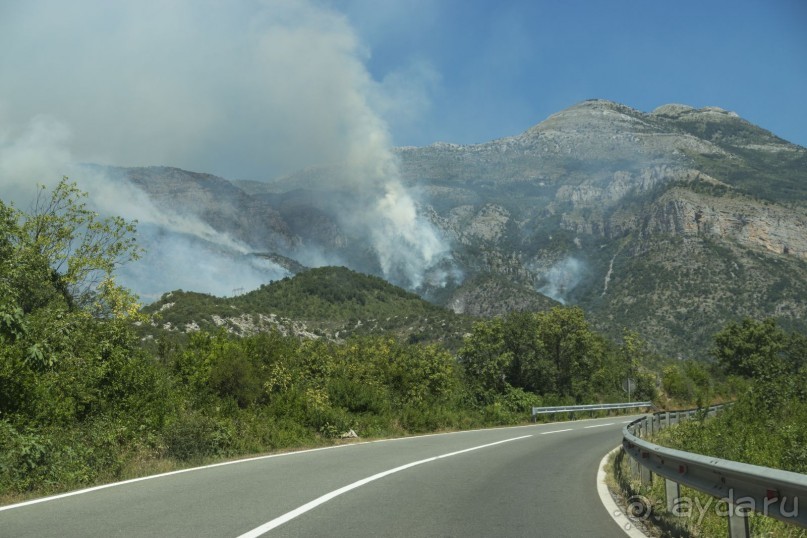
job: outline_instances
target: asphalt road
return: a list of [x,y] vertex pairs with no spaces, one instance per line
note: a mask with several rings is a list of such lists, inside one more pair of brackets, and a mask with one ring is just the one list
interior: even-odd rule
[[628,416],[612,418],[453,433],[347,445],[332,448],[270,456],[161,476],[20,506],[0,507],[0,537],[174,536],[178,537],[327,536],[424,536],[515,536],[624,538],[624,534],[601,503],[596,490],[596,474],[601,457],[621,442],[621,429]]

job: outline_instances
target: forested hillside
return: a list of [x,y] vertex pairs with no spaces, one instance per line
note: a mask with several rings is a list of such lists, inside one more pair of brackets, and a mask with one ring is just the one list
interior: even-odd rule
[[142,332],[152,335],[168,333],[182,334],[200,329],[212,330],[220,327],[240,335],[247,335],[271,329],[287,334],[343,340],[353,335],[389,335],[412,342],[442,343],[455,350],[460,345],[464,334],[470,330],[473,319],[432,304],[377,277],[361,274],[342,267],[325,267],[302,271],[295,276],[262,285],[259,289],[231,298],[221,298],[210,295],[178,290],[164,294],[160,300],[145,307],[144,312],[155,315],[154,322]]

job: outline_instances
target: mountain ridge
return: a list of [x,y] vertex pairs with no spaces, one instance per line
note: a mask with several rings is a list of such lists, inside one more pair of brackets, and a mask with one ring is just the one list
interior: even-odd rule
[[[617,336],[626,325],[641,331],[656,349],[672,355],[702,356],[710,333],[740,315],[779,317],[787,325],[804,326],[807,286],[807,150],[782,139],[728,111],[715,107],[695,108],[677,104],[660,106],[648,114],[611,101],[588,100],[559,112],[518,135],[473,145],[436,143],[429,146],[393,148],[402,186],[413,193],[419,217],[428,222],[450,247],[449,258],[431,272],[418,294],[440,304],[487,316],[555,301],[582,306],[603,330]],[[212,204],[217,195],[189,178],[186,182],[187,196],[179,190],[166,195],[159,170],[134,172],[137,184],[167,210],[179,207],[260,252],[278,255],[306,266],[336,264],[383,277],[376,251],[346,223],[355,185],[349,165],[312,167],[265,184],[229,181],[234,189],[219,205]]]

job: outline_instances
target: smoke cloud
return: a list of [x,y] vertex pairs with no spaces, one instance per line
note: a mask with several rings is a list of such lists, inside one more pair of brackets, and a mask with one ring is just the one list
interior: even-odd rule
[[[306,167],[339,164],[348,172],[321,187],[350,192],[352,201],[338,208],[338,219],[351,236],[369,244],[377,254],[380,269],[389,280],[414,289],[434,280],[450,260],[449,246],[436,228],[418,212],[418,201],[402,186],[385,116],[414,116],[428,108],[426,90],[436,75],[427,65],[409,66],[405,76],[391,72],[380,83],[370,75],[365,65],[369,55],[344,15],[323,4],[304,0],[240,1],[188,0],[111,3],[101,0],[37,0],[0,6],[0,47],[7,51],[0,65],[0,184],[4,199],[24,200],[36,182],[53,183],[64,174],[77,179],[102,212],[140,220],[141,241],[149,250],[148,259],[123,274],[131,287],[147,294],[179,287],[215,293],[254,285],[285,273],[278,267],[267,267],[244,255],[253,249],[195,218],[161,212],[138,189],[99,173],[73,167],[79,161],[121,166],[166,165],[238,179],[268,180]],[[149,274],[148,266],[166,268]],[[169,269],[195,266],[195,271]]]
[[0,116],[4,124],[23,125],[39,114],[49,114],[72,128],[71,150],[78,160],[123,166],[166,165],[212,173],[226,178],[265,180],[314,165],[343,162],[356,143],[372,135],[380,121],[377,113],[417,115],[429,107],[425,93],[435,75],[427,66],[410,66],[377,82],[364,66],[371,53],[362,45],[345,16],[318,2],[302,0],[236,1],[194,0],[111,2],[103,0],[34,0],[4,3],[0,8],[0,47],[5,51],[0,66]]
[[583,262],[573,257],[568,257],[554,264],[543,276],[545,283],[538,291],[562,304],[566,304],[569,293],[573,291],[583,280],[585,267]]
[[41,184],[52,189],[64,175],[77,179],[78,186],[90,195],[89,206],[102,215],[118,215],[138,222],[138,242],[147,248],[142,258],[120,269],[119,274],[121,283],[133,289],[146,301],[156,300],[165,291],[179,288],[228,295],[236,288],[252,289],[267,281],[287,276],[288,272],[271,262],[248,255],[251,248],[193,217],[165,213],[156,208],[146,194],[130,184],[110,177],[99,169],[75,164],[71,153],[67,148],[71,137],[70,128],[53,118],[38,115],[19,132],[4,131],[0,137],[0,183],[3,201],[25,210],[29,209]]

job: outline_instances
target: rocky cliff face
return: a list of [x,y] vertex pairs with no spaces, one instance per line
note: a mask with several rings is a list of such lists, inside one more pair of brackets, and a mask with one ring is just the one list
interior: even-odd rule
[[[419,214],[439,230],[451,248],[451,262],[433,270],[447,278],[426,278],[420,294],[460,311],[489,316],[513,309],[541,308],[534,294],[585,307],[603,329],[617,333],[626,325],[643,332],[658,349],[672,354],[702,355],[705,343],[724,322],[739,315],[778,316],[789,324],[804,324],[807,290],[807,149],[787,142],[723,109],[665,105],[647,114],[616,103],[594,99],[561,111],[520,135],[477,145],[435,144],[424,148],[396,148],[402,184],[417,196]],[[129,178],[165,208],[189,212],[260,251],[271,251],[299,261],[311,249],[358,270],[379,274],[379,266],[369,245],[360,243],[333,209],[340,197],[353,195],[344,185],[348,168],[306,170],[269,184],[229,183],[219,178],[164,169],[128,170]]]
[[300,242],[278,210],[259,198],[247,195],[244,191],[225,179],[208,174],[197,173],[166,167],[148,167],[143,168],[114,169],[115,175],[121,176],[147,193],[157,208],[170,215],[193,218],[257,250],[286,250]]

